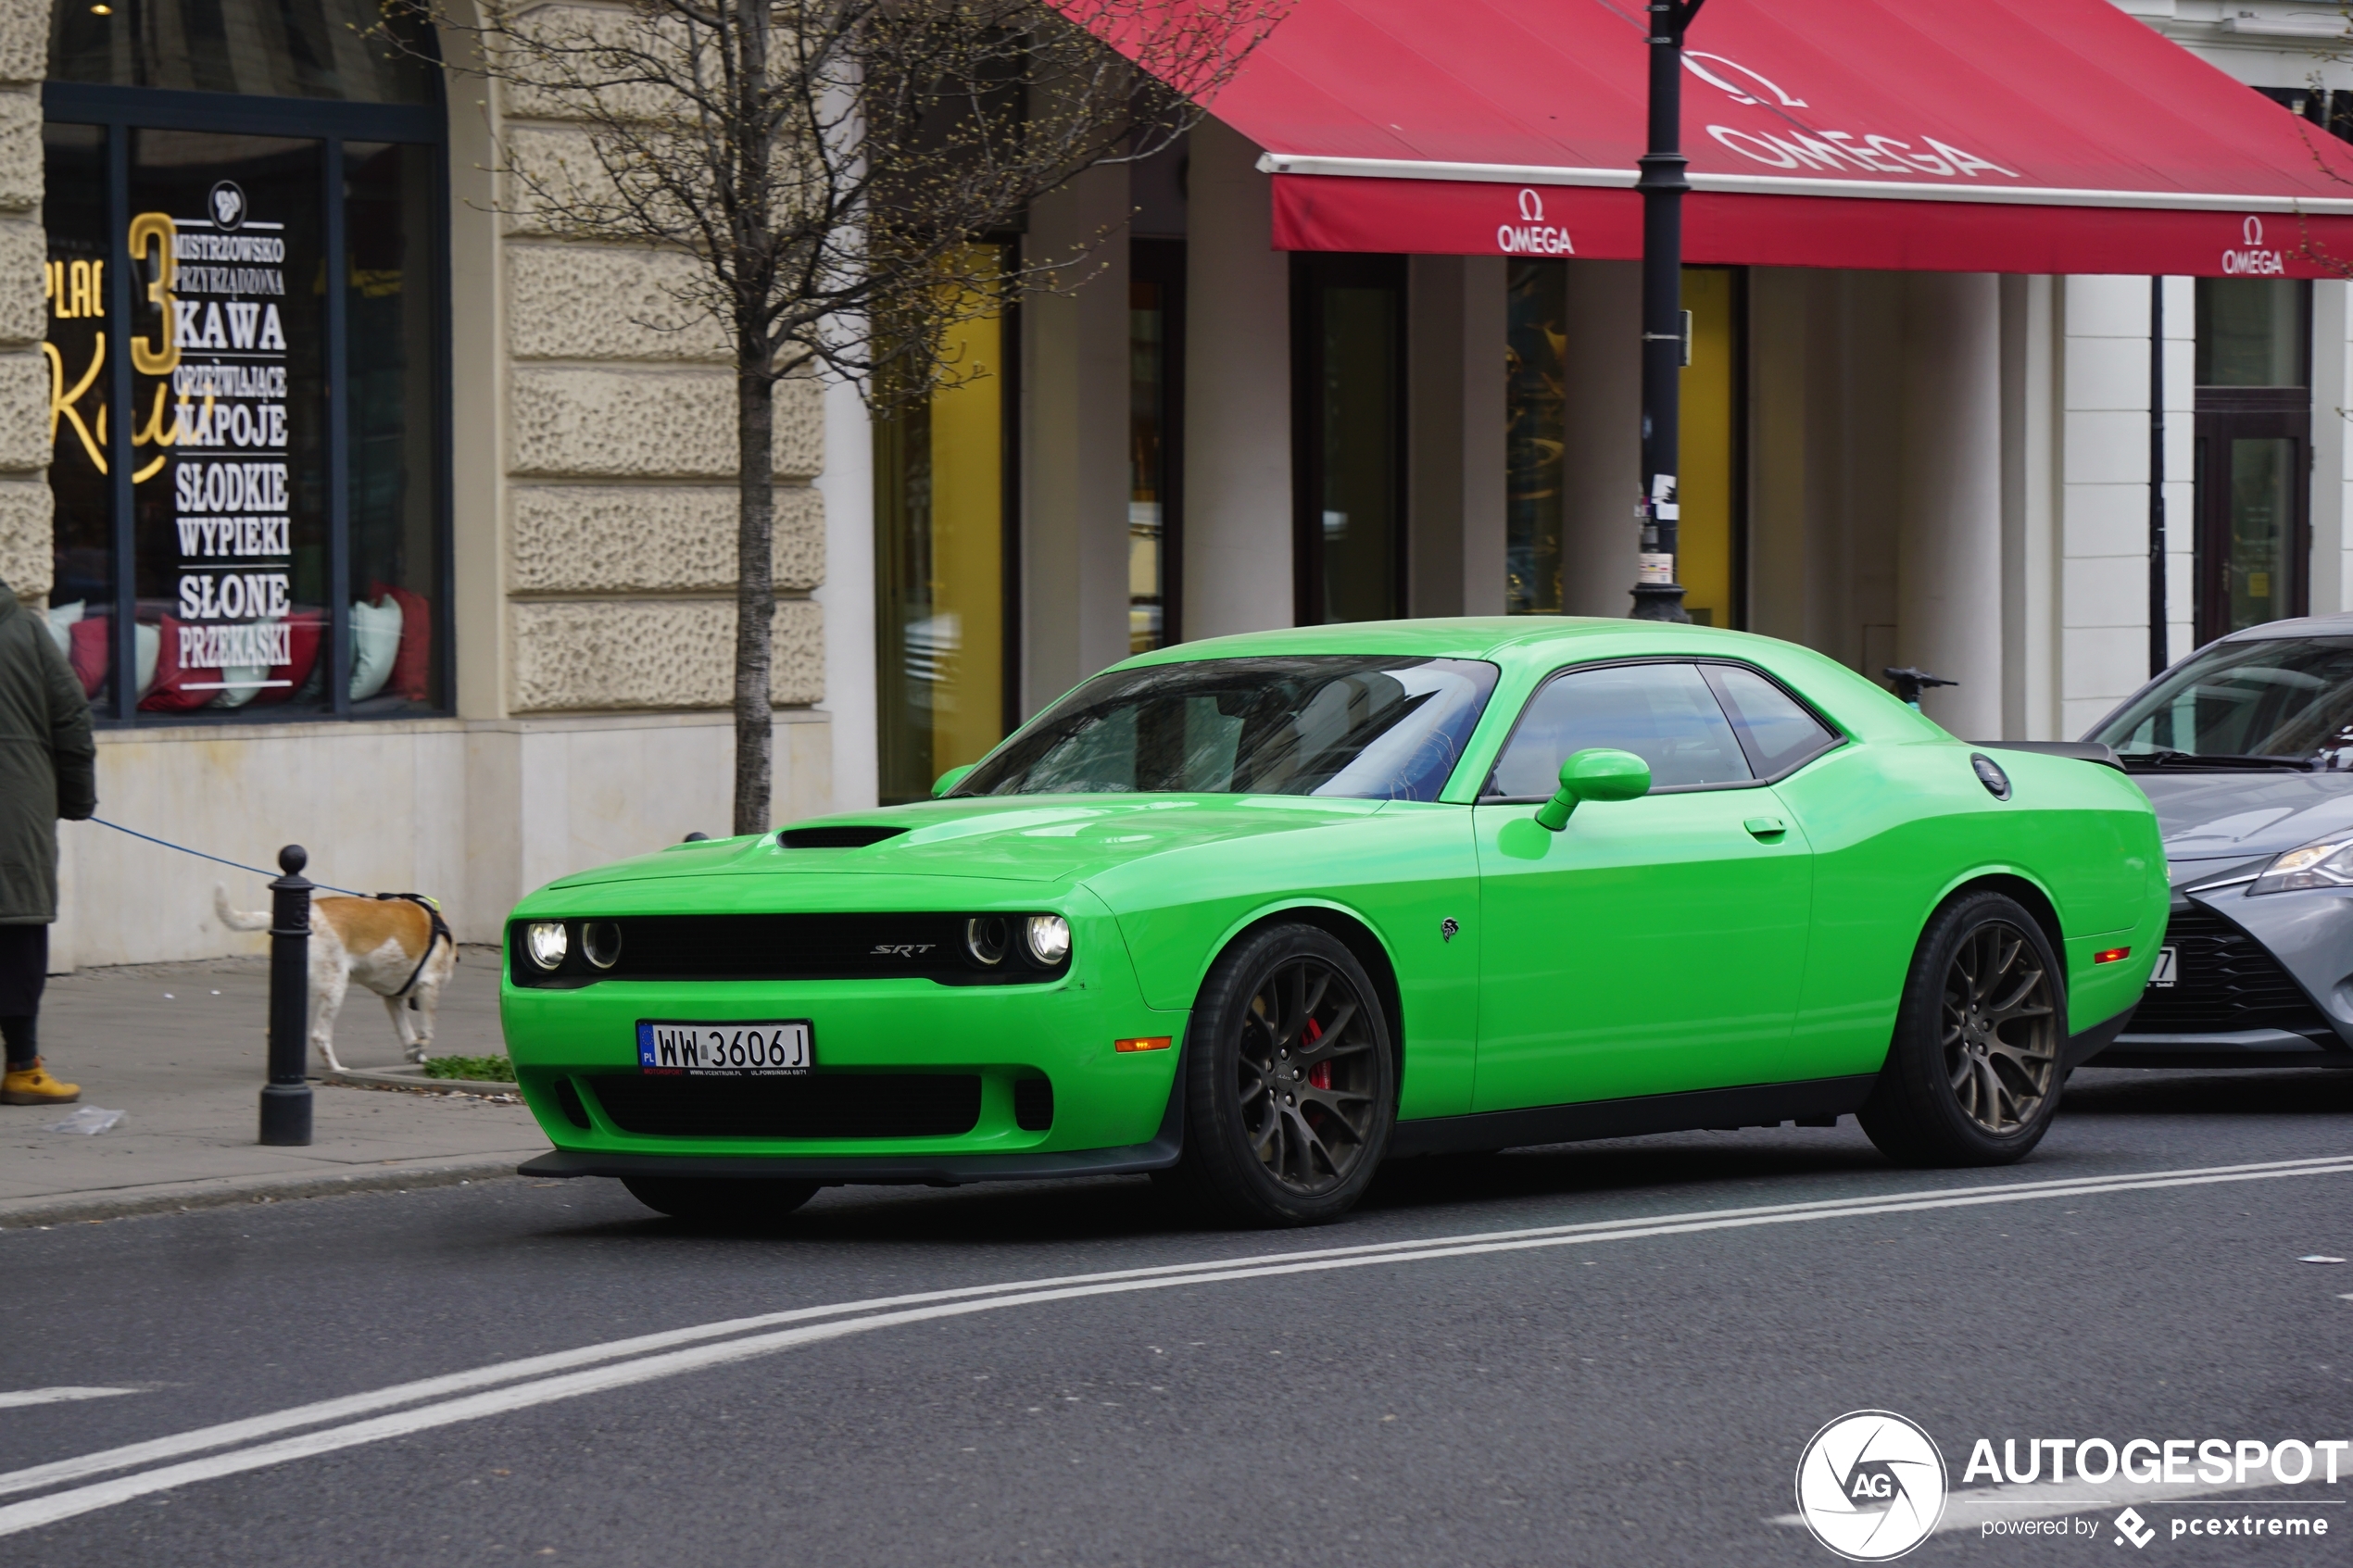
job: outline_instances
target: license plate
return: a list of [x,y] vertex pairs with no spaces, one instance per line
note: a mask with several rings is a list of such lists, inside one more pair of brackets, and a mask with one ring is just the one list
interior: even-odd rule
[[809,1073],[813,1065],[812,1028],[809,1021],[727,1022],[639,1021],[636,1027],[641,1073],[714,1076],[790,1075]]
[[2171,987],[2175,985],[2177,974],[2177,948],[2168,946],[2159,948],[2155,967],[2149,984],[2153,987]]

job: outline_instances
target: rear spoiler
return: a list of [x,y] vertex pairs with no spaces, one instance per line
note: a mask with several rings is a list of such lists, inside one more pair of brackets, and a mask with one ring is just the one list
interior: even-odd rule
[[2044,742],[2007,741],[1976,743],[1982,749],[2016,751],[2070,758],[2125,771],[2121,762],[2112,748],[2102,743],[2083,741],[2058,741]]

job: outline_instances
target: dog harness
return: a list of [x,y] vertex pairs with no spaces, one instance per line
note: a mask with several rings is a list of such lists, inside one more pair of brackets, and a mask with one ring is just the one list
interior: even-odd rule
[[427,948],[404,985],[391,995],[395,997],[409,997],[409,1009],[417,1010],[417,1000],[410,994],[434,953],[436,943],[447,940],[456,949],[454,935],[446,922],[435,901],[421,894],[379,892],[373,896],[379,901],[402,900],[413,902],[425,910],[430,920],[430,931]]

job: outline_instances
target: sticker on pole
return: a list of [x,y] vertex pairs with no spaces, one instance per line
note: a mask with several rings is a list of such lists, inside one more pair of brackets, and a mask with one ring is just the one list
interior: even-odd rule
[[1838,1556],[1856,1562],[1882,1562],[1903,1556],[1933,1532],[1946,1500],[1949,1482],[1941,1452],[1924,1430],[1902,1416],[1881,1411],[1860,1411],[1840,1417],[1820,1429],[1807,1444],[1797,1465],[1795,1486],[1799,1516],[1819,1543]]

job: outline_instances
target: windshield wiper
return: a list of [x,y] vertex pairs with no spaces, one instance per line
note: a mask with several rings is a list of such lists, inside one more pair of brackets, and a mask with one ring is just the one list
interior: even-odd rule
[[2188,771],[2314,771],[2314,762],[2309,759],[2278,755],[2195,753],[2162,747],[2145,751],[2119,752],[2119,757],[2128,771],[2151,771],[2169,768]]

